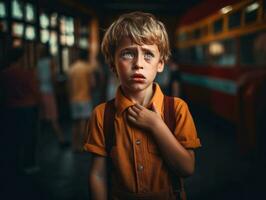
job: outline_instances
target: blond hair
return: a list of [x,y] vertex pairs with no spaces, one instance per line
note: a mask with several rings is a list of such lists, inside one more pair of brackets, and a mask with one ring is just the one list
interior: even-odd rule
[[119,43],[123,37],[128,37],[135,43],[139,45],[148,44],[152,45],[153,44],[157,44],[160,54],[161,58],[165,63],[170,55],[168,36],[164,24],[158,20],[153,15],[149,13],[139,12],[130,12],[132,13],[127,13],[120,16],[117,20],[113,22],[107,30],[105,34],[101,45],[101,49],[104,56],[108,64],[113,68],[115,67],[114,62],[114,57],[115,51]]

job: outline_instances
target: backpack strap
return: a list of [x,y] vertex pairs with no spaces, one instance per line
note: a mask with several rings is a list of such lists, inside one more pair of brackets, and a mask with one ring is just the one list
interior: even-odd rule
[[[164,96],[164,121],[172,133],[173,134],[174,134],[176,123],[176,119],[174,110],[174,97]],[[177,176],[171,169],[170,172],[170,176],[172,180],[174,194],[175,192],[178,200],[185,200],[186,198],[186,196],[184,188],[184,183],[182,178],[178,177]]]
[[115,115],[116,111],[115,106],[115,99],[111,99],[113,100],[108,101],[105,106],[104,115],[103,129],[105,140],[105,149],[107,153],[107,160],[106,164],[107,174],[107,183],[108,189],[107,187],[108,195],[108,199],[111,199],[111,192],[112,188],[111,179],[112,178],[111,175],[113,165],[112,162],[111,155],[110,155],[112,147],[115,145],[115,122],[114,124],[115,119]]
[[105,140],[105,147],[108,157],[110,156],[110,151],[111,153],[112,146],[114,146],[115,142],[115,130],[114,123],[116,110],[115,107],[115,99],[111,99],[113,100],[108,101],[105,106],[104,115],[104,119],[103,128]]

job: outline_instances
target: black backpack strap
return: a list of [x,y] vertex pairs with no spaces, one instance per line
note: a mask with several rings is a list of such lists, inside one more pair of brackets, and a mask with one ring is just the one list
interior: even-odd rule
[[[172,133],[174,134],[176,123],[175,111],[174,106],[174,97],[164,96],[164,121]],[[186,198],[185,192],[184,189],[184,183],[182,178],[178,177],[177,176],[175,173],[170,170],[170,177],[172,178],[173,190],[177,195],[178,200],[185,200]]]
[[116,110],[115,107],[115,99],[111,99],[113,100],[108,101],[105,106],[104,115],[104,119],[103,128],[105,140],[105,148],[108,155],[109,157],[112,147],[115,143],[115,130],[114,123]]
[[112,147],[115,145],[115,115],[116,111],[115,106],[115,99],[111,99],[113,100],[108,101],[105,106],[104,115],[103,129],[105,140],[105,149],[107,153],[107,160],[106,164],[107,172],[107,183],[108,199],[111,199],[111,189],[112,191],[111,184],[111,180],[112,162],[111,155],[110,155]]

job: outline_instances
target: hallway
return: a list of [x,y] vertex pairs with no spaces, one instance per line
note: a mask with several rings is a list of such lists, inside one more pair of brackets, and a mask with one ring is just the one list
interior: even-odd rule
[[[266,174],[263,170],[265,166],[259,157],[251,154],[249,156],[240,154],[236,145],[235,138],[233,132],[233,127],[203,112],[197,111],[193,113],[199,136],[202,142],[202,148],[196,150],[196,170],[194,176],[186,179],[185,183],[188,196],[188,200],[200,200],[213,199],[217,200],[240,199],[255,199],[263,194],[264,189],[262,183]],[[87,181],[89,162],[89,155],[85,153],[81,154],[73,153],[70,148],[62,149],[57,145],[54,137],[51,132],[47,131],[41,134],[39,138],[39,143],[38,162],[40,167],[40,171],[34,175],[20,177],[18,184],[18,193],[14,193],[14,197],[25,197],[37,200],[83,200],[88,199],[87,185]],[[71,138],[69,124],[65,123],[64,129],[69,139]]]

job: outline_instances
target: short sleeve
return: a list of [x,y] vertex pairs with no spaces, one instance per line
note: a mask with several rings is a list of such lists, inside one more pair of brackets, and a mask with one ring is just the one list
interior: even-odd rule
[[84,150],[88,152],[94,153],[102,156],[106,156],[107,154],[105,148],[105,140],[103,130],[103,116],[105,104],[101,104],[94,109],[92,113],[91,118],[88,122],[86,126],[86,133],[88,136],[87,140],[84,146]]
[[178,141],[186,148],[197,148],[201,146],[200,139],[198,138],[196,128],[192,117],[189,111],[189,109],[186,103],[182,100],[178,98],[175,98],[175,106],[176,114],[175,112],[176,118],[176,126],[174,134]]

